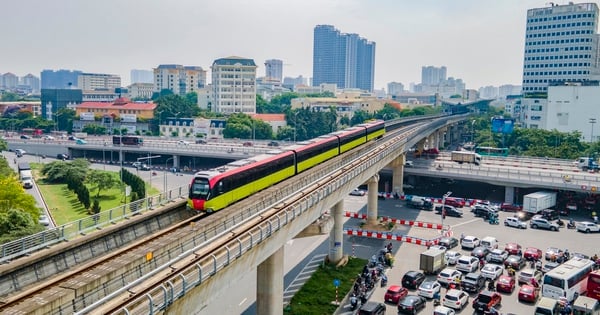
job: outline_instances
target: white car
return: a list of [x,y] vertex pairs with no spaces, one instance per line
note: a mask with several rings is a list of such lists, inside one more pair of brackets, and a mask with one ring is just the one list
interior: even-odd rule
[[48,135],[44,135],[43,138],[43,140],[53,140],[56,139],[52,136]]
[[454,315],[456,314],[454,310],[450,308],[443,306],[436,306],[434,310],[434,311],[433,315]]
[[363,190],[361,190],[357,188],[354,189],[354,190],[350,192],[350,195],[355,196],[363,196],[367,193]]
[[441,285],[439,282],[435,281],[424,281],[418,288],[418,295],[428,298],[433,298],[436,294],[441,292]]
[[521,229],[526,229],[527,227],[527,223],[523,221],[522,221],[517,217],[507,217],[504,221],[504,225],[509,227],[513,227]]
[[476,247],[480,246],[480,241],[477,237],[469,235],[467,236],[465,236],[461,241],[461,247],[464,249],[473,249]]
[[406,161],[405,162],[404,166],[408,167],[412,167],[414,165],[413,162],[413,161],[408,160]]
[[448,265],[455,265],[460,257],[462,256],[462,254],[458,252],[454,251],[446,251],[445,255],[446,261]]
[[40,215],[38,223],[45,226],[47,226],[51,223],[50,222],[49,218],[45,215]]
[[469,297],[467,293],[461,290],[453,289],[449,289],[445,295],[442,300],[442,305],[453,309],[458,310],[463,309],[467,305],[469,301]]
[[441,284],[446,285],[453,282],[456,277],[459,277],[462,281],[463,274],[459,271],[455,269],[451,268],[445,268],[439,273],[437,277],[437,281]]
[[462,255],[458,260],[456,265],[456,269],[460,271],[470,273],[468,272],[473,272],[479,269],[479,260],[477,257]]
[[441,245],[431,245],[430,248],[431,250],[431,248],[438,249],[443,251],[447,251],[447,248],[445,246]]
[[586,221],[582,221],[584,222],[580,222],[576,223],[576,227],[577,231],[588,233],[591,232],[600,232],[600,226],[592,222]]
[[509,255],[507,251],[500,249],[493,249],[486,257],[486,261],[492,263],[498,263],[503,264],[506,259],[507,259]]
[[177,140],[177,145],[189,146],[190,144],[190,142],[188,141],[183,140],[179,140],[178,142]]
[[504,271],[504,267],[500,265],[487,263],[481,270],[481,273],[484,277],[489,279],[496,280]]

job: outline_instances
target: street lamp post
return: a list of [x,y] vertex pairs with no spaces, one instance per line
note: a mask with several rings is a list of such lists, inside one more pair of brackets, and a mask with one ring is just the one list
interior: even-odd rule
[[442,205],[441,218],[441,222],[442,228],[443,230],[444,219],[446,215],[445,205],[445,201],[447,197],[449,197],[452,193],[453,192],[449,191],[447,193],[443,195],[442,200]]
[[300,112],[295,112],[294,115],[294,143],[296,142],[296,138],[297,126],[297,114]]
[[169,160],[173,160],[173,157],[169,157],[171,158],[166,159],[165,164],[165,166],[163,174],[163,192],[165,195],[165,199],[167,195],[167,174],[168,164]]
[[594,125],[597,121],[596,118],[589,118],[589,122],[591,125],[591,129],[590,142],[592,143],[594,141],[593,136]]
[[151,165],[151,160],[155,158],[159,158],[161,157],[160,155],[152,156],[151,156],[149,152],[147,157],[137,158],[137,161],[143,161],[147,160],[149,164],[150,171],[149,184],[151,188],[152,178],[152,173],[153,173]]

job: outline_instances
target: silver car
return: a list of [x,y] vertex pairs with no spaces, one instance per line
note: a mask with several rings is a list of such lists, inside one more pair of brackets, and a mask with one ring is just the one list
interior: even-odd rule
[[526,229],[527,227],[527,223],[523,221],[516,217],[507,217],[504,221],[504,225],[509,227],[513,227],[521,229]]

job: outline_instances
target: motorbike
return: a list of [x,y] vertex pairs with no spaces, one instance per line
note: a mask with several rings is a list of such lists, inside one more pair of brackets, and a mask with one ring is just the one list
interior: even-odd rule
[[157,174],[157,172],[156,171],[152,171],[151,175],[154,176],[158,175]]
[[381,287],[383,287],[387,286],[388,279],[386,275],[384,274],[382,274],[380,282],[381,282]]
[[441,305],[440,299],[439,298],[437,299],[433,299],[433,303],[434,307],[437,306]]
[[567,223],[567,228],[570,229],[575,229],[576,227],[575,222],[571,220]]
[[557,223],[559,227],[564,227],[564,222],[561,220],[559,219],[555,222]]
[[359,299],[353,294],[350,299],[351,308],[352,310],[356,310],[358,307],[359,303]]
[[488,284],[487,288],[489,292],[490,291],[494,291],[496,290],[495,283],[491,281],[489,281]]
[[499,223],[499,220],[495,218],[490,218],[489,220],[489,224],[496,225],[500,224]]

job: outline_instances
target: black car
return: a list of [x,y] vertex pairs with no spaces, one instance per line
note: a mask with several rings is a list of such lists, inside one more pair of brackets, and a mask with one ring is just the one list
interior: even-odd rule
[[513,269],[519,270],[526,266],[526,261],[522,256],[514,255],[510,255],[504,262],[505,267],[512,266]]
[[489,219],[490,214],[494,213],[495,214],[498,212],[486,206],[483,206],[477,205],[473,210],[474,215],[477,217],[481,217],[485,219]]
[[547,263],[543,265],[541,271],[544,273],[546,273],[555,268],[559,266],[561,264],[557,262],[547,262]]
[[196,139],[195,142],[197,144],[207,144],[207,141],[203,139]]
[[480,272],[473,272],[465,275],[461,281],[461,285],[464,291],[471,293],[475,293],[480,291],[481,290],[485,287],[486,279],[486,278],[482,276]]
[[60,160],[66,160],[70,157],[66,154],[57,154],[57,157],[56,158]]
[[403,276],[402,281],[402,286],[406,288],[415,289],[417,289],[425,279],[425,275],[422,273],[418,271],[409,271]]
[[31,139],[31,137],[27,135],[21,135],[20,138],[23,139]]
[[471,255],[480,259],[485,258],[489,253],[490,252],[488,248],[483,246],[480,246],[476,247],[472,250]]
[[458,246],[458,239],[457,239],[453,237],[444,237],[440,239],[438,244],[443,246],[447,248],[447,249],[451,249],[457,246]]
[[[464,215],[463,214],[462,210],[460,210],[452,206],[448,205],[443,205],[445,212],[446,216],[458,217],[462,217]],[[442,206],[440,205],[435,207],[435,212],[441,214],[442,212]]]
[[275,141],[272,141],[268,143],[268,146],[277,147],[279,146],[279,143]]
[[423,297],[415,295],[407,295],[399,300],[398,305],[398,313],[409,314],[416,314],[420,310],[425,308],[426,303],[426,299]]

